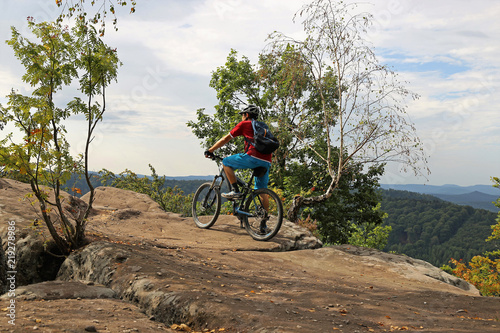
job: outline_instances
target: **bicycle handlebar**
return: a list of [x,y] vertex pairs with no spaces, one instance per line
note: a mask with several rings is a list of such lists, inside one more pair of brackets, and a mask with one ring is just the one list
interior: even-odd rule
[[209,158],[213,160],[221,160],[224,158],[218,155],[214,155],[216,154],[211,153],[211,155],[209,155],[205,154],[205,157],[208,158]]
[[214,154],[212,159],[215,160],[223,160],[223,157],[222,157],[218,155],[216,155]]

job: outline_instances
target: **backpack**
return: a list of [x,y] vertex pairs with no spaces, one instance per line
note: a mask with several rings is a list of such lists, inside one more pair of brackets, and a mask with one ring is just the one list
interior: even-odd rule
[[276,150],[279,146],[279,142],[269,130],[268,126],[263,122],[252,119],[252,125],[254,132],[254,142],[252,142],[246,138],[245,139],[248,143],[255,147],[257,151],[263,154],[270,154]]

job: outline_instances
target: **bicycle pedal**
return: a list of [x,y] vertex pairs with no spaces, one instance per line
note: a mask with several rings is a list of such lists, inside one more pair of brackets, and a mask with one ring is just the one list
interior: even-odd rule
[[261,235],[265,235],[270,232],[270,229],[267,227],[263,227],[265,228],[260,228],[259,230],[259,234]]

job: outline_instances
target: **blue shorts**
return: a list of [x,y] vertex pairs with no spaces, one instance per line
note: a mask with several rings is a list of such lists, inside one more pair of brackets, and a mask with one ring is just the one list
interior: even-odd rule
[[269,170],[271,163],[266,161],[261,160],[244,153],[233,155],[227,157],[223,159],[223,165],[230,167],[235,170],[240,169],[254,169],[258,167],[265,167],[267,170],[264,176],[255,178],[255,189],[266,188],[268,184],[269,180]]

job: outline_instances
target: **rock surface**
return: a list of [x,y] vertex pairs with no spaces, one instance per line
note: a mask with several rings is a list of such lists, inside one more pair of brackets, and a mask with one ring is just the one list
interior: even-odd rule
[[[348,246],[318,248],[321,244],[305,231],[287,222],[277,237],[268,242],[255,242],[231,216],[222,216],[210,230],[197,229],[191,219],[164,212],[146,196],[113,188],[99,188],[94,212],[87,229],[92,243],[67,258],[59,270],[57,280],[18,288],[16,302],[16,326],[9,324],[7,315],[0,321],[0,331],[19,332],[38,330],[45,332],[79,332],[90,331],[105,332],[168,332],[184,330],[213,332],[383,332],[404,330],[428,332],[497,332],[500,327],[500,299],[480,297],[474,287],[445,273],[423,261],[373,250]],[[15,220],[19,233],[18,242],[33,234],[26,228],[35,216],[18,198],[29,190],[25,184],[0,179],[0,233],[5,244],[6,221]],[[0,299],[0,307],[8,314],[12,298],[6,293]]]
[[[45,300],[68,299],[91,299],[112,298],[116,298],[117,296],[115,291],[102,285],[97,285],[93,282],[65,281],[56,280],[58,281],[49,281],[18,287],[16,290],[16,300]],[[0,297],[1,299],[5,300],[9,299],[8,292]]]

